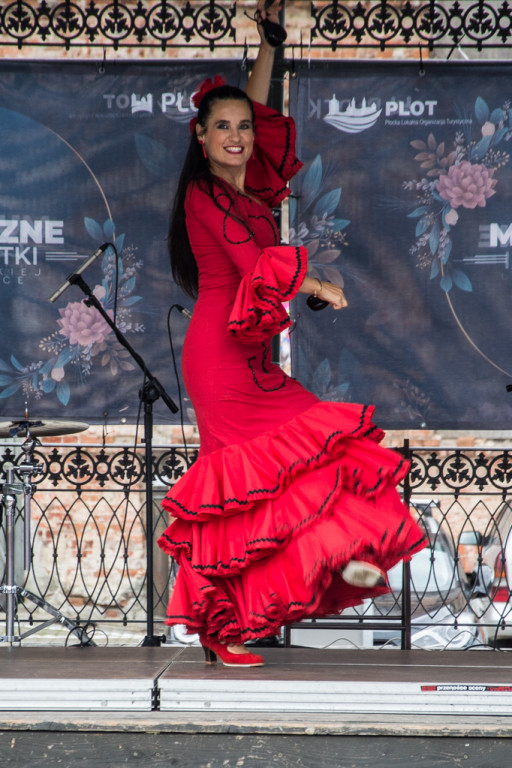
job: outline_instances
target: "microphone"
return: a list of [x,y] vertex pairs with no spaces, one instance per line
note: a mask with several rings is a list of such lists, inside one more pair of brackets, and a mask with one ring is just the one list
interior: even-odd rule
[[68,276],[64,283],[57,289],[54,292],[48,299],[50,303],[54,303],[67,289],[71,285],[70,278],[73,275],[78,275],[84,272],[96,258],[105,252],[112,244],[110,243],[104,243],[88,258],[77,268],[75,272]]
[[191,318],[192,320],[192,313],[187,309],[177,304],[175,305],[179,312],[190,320]]

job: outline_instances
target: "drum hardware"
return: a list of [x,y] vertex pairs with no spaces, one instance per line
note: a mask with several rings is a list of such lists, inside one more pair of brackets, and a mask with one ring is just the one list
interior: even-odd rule
[[[0,437],[27,436],[21,448],[24,457],[22,463],[15,466],[11,461],[4,464],[5,481],[2,487],[2,495],[0,509],[0,525],[2,521],[2,512],[5,512],[6,544],[6,583],[0,586],[0,594],[5,595],[6,613],[6,635],[0,637],[0,642],[6,642],[11,645],[20,643],[26,638],[56,623],[60,623],[79,639],[81,645],[96,646],[87,633],[87,627],[79,626],[46,601],[28,590],[15,584],[15,528],[16,496],[24,495],[24,568],[29,571],[32,561],[31,536],[30,531],[31,509],[31,501],[33,493],[32,476],[42,474],[44,465],[34,462],[33,450],[41,444],[36,435],[55,435],[68,434],[86,429],[88,425],[84,423],[29,421],[27,416],[25,419],[0,424]],[[30,601],[53,617],[20,635],[14,633],[18,601]]]

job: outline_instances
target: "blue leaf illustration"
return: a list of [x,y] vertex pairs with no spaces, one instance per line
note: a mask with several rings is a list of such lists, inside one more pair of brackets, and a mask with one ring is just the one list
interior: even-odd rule
[[122,294],[126,295],[131,293],[134,289],[136,284],[136,277],[132,277],[126,281],[122,287]]
[[329,222],[329,229],[333,232],[337,232],[341,231],[350,225],[350,220],[336,218]]
[[335,210],[339,203],[341,195],[341,188],[338,188],[322,196],[316,203],[314,207],[314,214],[321,217],[324,214],[330,215]]
[[53,379],[50,378],[43,380],[42,385],[43,392],[47,394],[51,392],[55,389],[56,385],[56,381]]
[[70,362],[74,358],[75,354],[75,348],[69,346],[63,350],[59,355],[55,363],[54,368],[62,368]]
[[422,206],[420,207],[415,209],[415,210],[408,214],[408,217],[413,218],[419,217],[424,215],[427,211],[428,210],[426,206]]
[[426,232],[429,226],[429,219],[425,217],[424,217],[417,222],[415,233],[417,238]]
[[357,358],[347,348],[343,348],[338,359],[338,379],[341,381],[348,380],[353,380],[356,376],[360,375],[361,366]]
[[452,273],[453,281],[457,287],[464,291],[471,292],[472,290],[472,285],[470,280],[466,274],[462,271],[456,268],[452,268]]
[[322,163],[321,156],[317,155],[304,177],[303,188],[303,204],[306,209],[316,197],[320,188],[322,179]]
[[452,250],[452,241],[450,237],[445,240],[443,252],[442,259],[443,264],[446,264],[448,260]]
[[172,152],[167,144],[148,136],[139,133],[134,135],[135,144],[138,156],[145,167],[150,173],[160,178],[166,179],[175,174],[176,170],[176,164],[175,153]]
[[497,130],[492,137],[492,142],[493,146],[497,145],[506,135],[510,130],[510,128],[506,127],[504,127]]
[[8,385],[12,382],[12,378],[11,376],[3,375],[0,374],[0,386],[4,386]]
[[116,239],[115,244],[118,254],[120,255],[123,249],[124,242],[125,238],[125,234],[120,234]]
[[84,220],[84,224],[87,232],[94,240],[98,242],[102,242],[103,238],[103,229],[95,220],[85,216]]
[[436,219],[432,227],[429,238],[429,245],[432,256],[436,254],[438,249],[440,236],[440,225],[438,219]]
[[318,395],[323,394],[329,386],[331,375],[331,367],[328,358],[325,358],[316,369],[313,376],[312,385],[313,392]]
[[60,381],[57,386],[57,396],[59,400],[62,404],[66,406],[68,404],[70,396],[70,386],[64,381]]
[[140,296],[131,296],[124,299],[123,300],[123,306],[131,306],[140,301],[143,298]]
[[478,96],[475,103],[475,114],[477,119],[480,124],[483,124],[488,121],[489,117],[489,108],[485,100]]
[[10,372],[12,370],[8,363],[7,363],[2,359],[0,357],[0,370],[6,371]]
[[11,355],[10,359],[12,364],[17,370],[21,372],[23,371],[23,367],[13,355]]
[[52,358],[46,362],[39,370],[39,374],[43,375],[47,374],[52,370],[54,366],[55,358]]
[[488,150],[490,146],[493,136],[485,136],[477,143],[472,152],[472,159],[481,160]]
[[445,274],[442,278],[440,282],[440,287],[441,285],[442,290],[448,293],[451,289],[453,284],[452,280],[450,276]]
[[489,120],[496,125],[502,120],[504,116],[503,109],[501,108],[497,108],[492,111]]
[[104,222],[103,229],[104,234],[106,241],[112,241],[115,233],[115,226],[114,222],[110,219],[109,219]]
[[4,399],[9,397],[14,394],[18,391],[21,385],[21,383],[17,382],[11,385],[1,392],[0,393],[0,398]]
[[435,258],[432,262],[430,276],[430,280],[434,279],[438,275],[440,270],[440,266],[439,259]]

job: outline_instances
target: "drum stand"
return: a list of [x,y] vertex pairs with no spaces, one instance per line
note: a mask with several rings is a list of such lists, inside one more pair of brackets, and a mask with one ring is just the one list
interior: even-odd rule
[[[85,628],[66,618],[63,614],[40,597],[26,589],[15,584],[15,561],[14,557],[16,496],[24,494],[24,568],[29,571],[32,560],[30,529],[31,498],[33,493],[33,487],[30,482],[31,475],[43,473],[43,465],[35,464],[32,453],[35,446],[40,444],[38,440],[29,436],[21,448],[24,455],[24,462],[16,466],[9,462],[4,465],[6,478],[2,488],[2,497],[0,511],[0,525],[2,521],[2,509],[5,513],[6,525],[6,583],[0,586],[0,595],[5,594],[6,614],[6,635],[0,637],[0,643],[18,644],[24,639],[56,623],[60,623],[79,639],[81,645],[95,646],[96,645],[88,635]],[[14,635],[14,627],[17,615],[17,602],[30,601],[53,617],[20,635]],[[23,482],[16,482],[16,473],[23,478]]]

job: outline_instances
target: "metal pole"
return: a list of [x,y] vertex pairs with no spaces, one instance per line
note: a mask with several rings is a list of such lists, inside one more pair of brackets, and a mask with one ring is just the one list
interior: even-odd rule
[[[402,595],[402,617],[401,650],[411,650],[411,584],[410,561],[403,562]],[[408,472],[404,480],[404,503],[409,506],[411,497],[410,476]],[[405,437],[403,445],[403,453],[406,459],[410,461],[412,456],[409,443],[409,439]]]
[[6,481],[3,487],[3,503],[6,521],[6,583],[1,590],[6,596],[6,635],[4,639],[12,645],[15,639],[14,630],[14,625],[16,610],[16,594],[17,590],[15,585],[14,550],[15,515],[16,503],[15,493],[23,489],[21,485],[18,490],[15,484],[14,465],[9,462],[4,465],[6,477]]
[[[282,113],[284,109],[284,90],[283,81],[285,70],[283,66],[284,58],[283,46],[279,46],[276,50],[275,55],[274,66],[270,89],[268,106]],[[279,365],[281,356],[280,353],[280,335],[278,334],[272,338],[271,345],[271,358],[273,363]],[[279,17],[280,24],[285,28],[285,3],[283,2]],[[281,226],[282,206],[279,207],[278,229],[281,230]]]

